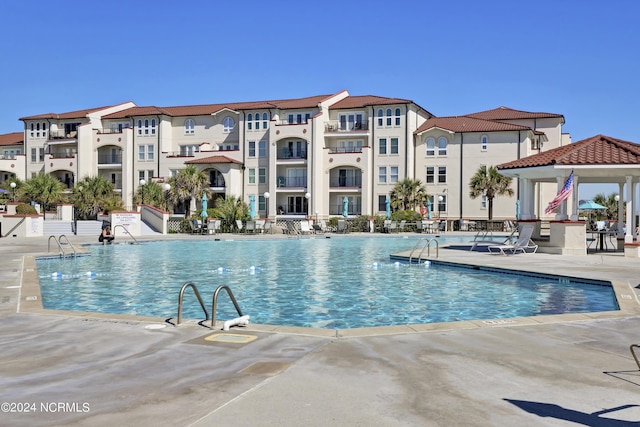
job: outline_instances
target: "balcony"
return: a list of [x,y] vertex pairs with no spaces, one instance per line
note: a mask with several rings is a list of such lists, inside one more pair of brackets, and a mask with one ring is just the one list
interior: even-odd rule
[[115,153],[110,153],[108,154],[98,154],[98,164],[99,166],[108,165],[121,165],[122,163],[122,155],[121,153],[113,154]]
[[307,160],[307,154],[306,150],[297,149],[295,148],[292,149],[288,147],[279,148],[277,152],[277,160]]
[[362,146],[353,146],[351,147],[328,147],[328,150],[330,154],[343,153],[362,153],[363,149],[362,150]]
[[[362,210],[361,203],[348,203],[348,215],[358,216],[362,214]],[[343,214],[344,205],[341,203],[337,204],[330,204],[329,209],[329,215],[338,215],[342,216]]]
[[45,172],[50,173],[57,170],[73,171],[76,167],[76,155],[73,153],[50,153],[45,164]]
[[361,174],[359,170],[358,172],[361,176],[344,177],[346,176],[330,176],[330,188],[362,188],[362,181]]
[[369,126],[367,122],[349,122],[333,120],[325,122],[325,132],[330,133],[355,133],[368,132]]
[[307,177],[289,177],[279,176],[277,182],[277,188],[285,188],[289,187],[298,188],[307,188]]

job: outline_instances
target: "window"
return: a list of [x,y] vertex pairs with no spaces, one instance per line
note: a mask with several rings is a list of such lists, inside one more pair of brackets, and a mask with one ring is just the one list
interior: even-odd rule
[[426,141],[426,156],[435,156],[435,140],[433,137],[429,137]]
[[228,133],[230,133],[233,129],[235,127],[235,123],[234,119],[230,117],[226,117],[223,121],[223,132]]
[[379,154],[387,154],[387,142],[386,138],[380,138],[379,141]]
[[439,156],[443,156],[447,155],[447,146],[448,140],[444,137],[439,137],[438,140],[438,154]]
[[137,122],[137,133],[138,135],[142,135],[142,121],[140,118]]
[[39,153],[39,162],[44,162],[45,158],[45,150],[44,148],[40,148],[38,149]]
[[184,146],[180,146],[180,156],[190,156],[188,157],[194,156],[194,153],[199,151],[199,146],[197,145],[182,145]]
[[154,145],[150,144],[148,145],[139,145],[138,150],[138,161],[153,161],[155,157],[154,155],[155,149]]
[[378,121],[378,125],[379,127],[383,126],[383,111],[382,109],[378,109],[377,113]]
[[37,161],[37,150],[36,148],[32,148],[31,151],[31,161],[32,163],[36,163]]
[[255,116],[255,130],[259,130],[260,128],[260,113],[256,113]]
[[447,195],[445,194],[441,194],[443,195],[439,195],[437,199],[438,201],[438,211],[441,212],[446,212],[447,210]]
[[391,166],[390,169],[390,183],[396,183],[398,182],[399,172],[399,168],[396,166]]
[[391,126],[392,124],[392,111],[389,107],[386,111],[386,126]]
[[185,134],[194,134],[195,128],[195,123],[193,119],[187,119],[186,121],[185,119],[184,128]]
[[151,134],[155,135],[156,133],[156,121],[157,120],[153,119],[151,121]]
[[354,114],[340,114],[339,117],[340,126],[340,130],[344,130],[348,131],[355,130],[361,130],[363,127],[363,113],[356,113]]
[[486,209],[487,207],[487,199],[486,195],[482,195],[481,198],[480,204],[481,209]]
[[386,211],[386,195],[379,195],[378,198],[378,211]]
[[259,195],[258,198],[258,210],[261,211],[265,211],[266,209],[266,200],[264,196],[263,195]]
[[482,136],[481,141],[481,151],[487,151],[488,145],[488,138],[485,134],[485,136]]
[[148,184],[152,179],[154,176],[154,171],[152,170],[138,170],[139,180],[144,179],[145,179]]
[[268,127],[268,115],[265,111],[262,115],[263,125],[263,129],[267,129]]
[[256,145],[255,141],[249,141],[248,144],[249,144],[248,149],[248,157],[256,157]]
[[296,123],[294,121],[294,115],[292,114],[288,114],[287,123],[288,124],[292,124]]
[[426,168],[426,182],[427,184],[431,184],[435,182],[435,168],[431,166],[430,166]]
[[399,143],[398,138],[391,138],[390,140],[391,144],[390,149],[390,154],[398,154],[399,147]]
[[439,167],[438,168],[438,183],[445,183],[447,182],[446,177],[446,167],[441,166]]
[[260,142],[259,140],[258,155],[258,156],[263,158],[267,156],[266,143],[266,141],[262,140]]
[[252,130],[252,124],[253,116],[250,112],[247,116],[247,128],[248,130]]
[[34,123],[31,123],[30,126],[30,136],[33,137],[34,137],[35,133],[34,135],[35,126]]
[[379,183],[382,184],[383,184],[387,183],[387,168],[383,166],[379,167]]
[[287,213],[293,214],[304,213],[306,212],[306,204],[307,206],[306,199],[302,196],[289,196],[287,199],[287,206],[288,208]]
[[261,184],[266,184],[266,168],[259,168],[258,171],[258,183]]
[[400,108],[396,108],[395,111],[395,126],[400,126],[400,122],[401,112]]
[[254,184],[256,183],[255,176],[255,168],[249,168],[248,180],[249,184]]
[[144,121],[144,134],[147,135],[149,134],[149,121],[150,120],[146,119]]

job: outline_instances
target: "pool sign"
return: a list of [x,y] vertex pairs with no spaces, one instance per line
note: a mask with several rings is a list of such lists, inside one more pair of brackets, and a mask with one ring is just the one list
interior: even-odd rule
[[116,230],[116,226],[121,226],[125,228],[134,236],[140,235],[140,213],[124,212],[111,212],[111,221],[112,229]]

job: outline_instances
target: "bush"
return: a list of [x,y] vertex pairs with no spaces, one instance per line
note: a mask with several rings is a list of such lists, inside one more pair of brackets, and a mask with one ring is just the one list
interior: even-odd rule
[[29,204],[21,204],[17,206],[16,207],[16,214],[21,215],[37,215],[37,213],[36,208]]

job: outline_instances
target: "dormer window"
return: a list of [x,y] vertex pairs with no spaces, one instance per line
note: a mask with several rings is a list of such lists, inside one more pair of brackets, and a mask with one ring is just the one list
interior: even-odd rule
[[185,134],[194,134],[195,132],[195,121],[192,119],[187,119],[186,121],[185,119],[184,128]]

